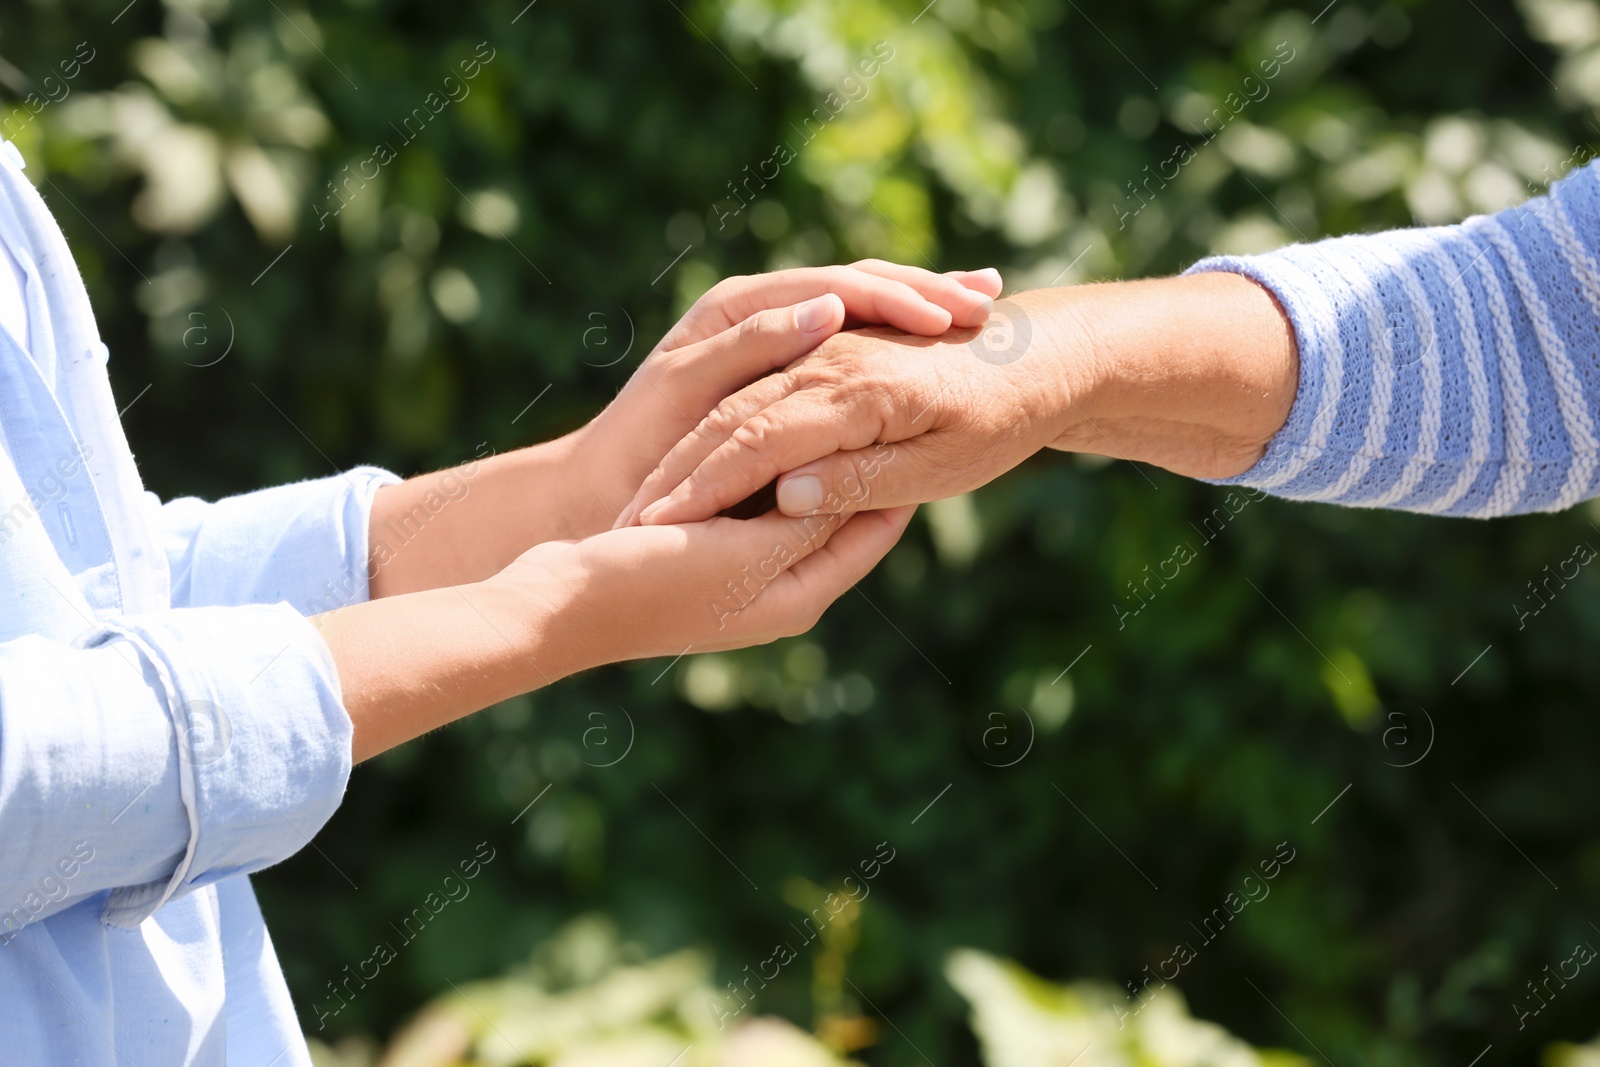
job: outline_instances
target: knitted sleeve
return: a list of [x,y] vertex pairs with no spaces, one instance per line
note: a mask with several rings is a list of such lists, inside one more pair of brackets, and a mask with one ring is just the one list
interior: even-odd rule
[[1294,499],[1472,517],[1561,510],[1600,492],[1600,164],[1590,164],[1519,207],[1451,226],[1342,237],[1254,256],[1210,258],[1190,270],[1242,273],[1275,293],[1291,320],[1299,345],[1300,381],[1289,419],[1254,468],[1222,483],[1243,484]]

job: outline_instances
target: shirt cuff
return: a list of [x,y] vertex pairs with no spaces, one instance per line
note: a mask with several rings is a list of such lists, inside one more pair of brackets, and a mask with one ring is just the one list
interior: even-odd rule
[[337,671],[328,647],[307,620],[287,604],[243,607],[180,609],[154,616],[113,618],[89,647],[120,641],[134,647],[156,677],[175,733],[180,797],[189,828],[188,842],[170,878],[116,889],[110,895],[101,917],[109,925],[135,927],[176,894],[237,874],[261,869],[294,854],[310,840],[339,805],[350,773],[352,726],[343,706]]
[[176,499],[161,505],[152,495],[153,513],[171,569],[173,604],[191,607],[287,602],[306,616],[368,600],[370,579],[369,524],[373,499],[380,488],[401,481],[393,473],[374,467],[358,467],[342,474],[274,487],[210,502],[192,498]]

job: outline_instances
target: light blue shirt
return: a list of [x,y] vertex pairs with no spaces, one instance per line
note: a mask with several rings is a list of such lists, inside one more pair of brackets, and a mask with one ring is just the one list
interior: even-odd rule
[[309,1055],[247,875],[296,853],[339,805],[351,765],[351,730],[331,656],[305,615],[367,596],[367,523],[373,494],[394,476],[371,468],[209,503],[189,498],[163,504],[144,491],[119,422],[88,297],[61,232],[21,169],[21,157],[7,144],[0,170],[0,237],[24,274],[28,345],[0,331],[0,1061],[133,1067],[226,1063],[233,1067],[310,1067]]

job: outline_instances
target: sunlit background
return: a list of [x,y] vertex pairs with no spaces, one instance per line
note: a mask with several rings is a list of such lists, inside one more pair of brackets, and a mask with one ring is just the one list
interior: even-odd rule
[[[1533,613],[1529,585],[1600,537],[1595,510],[1483,524],[1239,500],[1147,467],[1047,456],[984,491],[925,507],[903,544],[809,636],[750,651],[604,669],[505,705],[358,768],[343,809],[303,854],[255,879],[305,1027],[323,1064],[796,1065],[1393,1065],[1594,1064],[1600,969],[1574,962],[1600,942],[1599,586],[1586,571]],[[1600,4],[1592,0],[934,0],[650,0],[636,4],[342,0],[9,0],[0,11],[1,122],[69,236],[112,351],[111,374],[145,481],[160,494],[219,495],[371,461],[411,474],[568,431],[600,408],[691,300],[725,275],[874,255],[944,269],[1000,265],[1011,289],[1175,272],[1210,251],[1256,251],[1332,233],[1453,221],[1533,196],[1600,144]],[[1196,556],[1150,597],[1146,568],[1167,572],[1180,545]]]

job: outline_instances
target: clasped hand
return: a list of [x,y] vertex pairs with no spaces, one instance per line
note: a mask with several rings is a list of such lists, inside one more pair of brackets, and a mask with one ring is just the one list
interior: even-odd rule
[[[821,383],[854,336],[839,331],[860,323],[930,346],[953,329],[968,331],[986,321],[1001,283],[994,270],[943,275],[874,260],[847,267],[809,268],[728,280],[711,289],[664,338],[605,411],[572,436],[567,451],[585,491],[568,495],[567,537],[544,541],[525,552],[494,581],[558,605],[566,645],[555,658],[571,667],[759,643],[808,630],[827,606],[871,569],[898,540],[914,509],[905,507],[797,518],[776,511],[753,519],[718,518],[718,512],[764,486],[797,455],[802,463],[815,457],[789,447],[750,465],[752,470],[772,472],[761,480],[720,481],[707,493],[696,483],[675,515],[652,512],[648,526],[615,522],[625,506],[691,470],[719,434],[739,446],[751,443],[733,418],[795,392],[801,383]],[[875,437],[840,431],[826,436],[829,448],[865,449]],[[849,463],[868,463],[871,456],[852,454]],[[791,499],[797,490],[792,478],[783,491]]]

